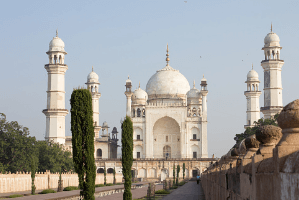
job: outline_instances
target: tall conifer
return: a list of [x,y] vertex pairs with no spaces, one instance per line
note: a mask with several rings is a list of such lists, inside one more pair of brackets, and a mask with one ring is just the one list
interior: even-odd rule
[[125,180],[124,187],[125,185],[125,190],[123,195],[123,199],[126,200],[132,200],[131,186],[132,182],[131,177],[132,179],[131,170],[131,169],[133,161],[133,125],[131,120],[130,117],[126,116],[126,119],[123,121],[122,126],[122,159],[123,175]]
[[75,89],[72,94],[70,99],[71,109],[71,124],[72,138],[73,154],[73,158],[75,170],[78,174],[79,179],[80,195],[84,197],[85,200],[94,200],[96,169],[94,155],[94,131],[93,122],[92,99],[91,94],[89,90],[85,89]]

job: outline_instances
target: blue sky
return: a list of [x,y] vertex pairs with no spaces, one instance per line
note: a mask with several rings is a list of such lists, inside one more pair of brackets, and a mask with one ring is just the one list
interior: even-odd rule
[[[254,69],[259,73],[262,89],[263,87],[263,71],[260,63],[263,58],[263,41],[273,22],[273,31],[279,35],[282,47],[281,56],[285,63],[282,69],[283,101],[284,105],[298,98],[299,74],[298,62],[299,44],[298,33],[299,5],[297,1],[262,1],[254,0],[200,1],[188,0],[186,4],[183,0],[119,1],[57,1],[6,1],[1,4],[0,13],[0,56],[1,62],[0,85],[0,112],[6,113],[8,121],[17,121],[22,125],[28,127],[32,135],[40,140],[44,138],[46,118],[41,111],[46,108],[47,73],[43,66],[49,62],[46,53],[50,41],[55,35],[55,31],[58,27],[59,36],[65,43],[66,56],[65,61],[69,68],[66,74],[66,108],[70,109],[69,100],[74,87],[83,86],[92,66],[99,76],[101,97],[100,102],[100,123],[107,121],[110,127],[117,127],[120,133],[120,120],[125,116],[125,81],[129,74],[135,90],[140,80],[142,89],[144,89],[149,78],[158,70],[165,66],[165,56],[166,44],[169,43],[170,65],[181,72],[188,80],[191,86],[194,79],[198,89],[203,73],[208,81],[208,141],[209,155],[215,154],[219,158],[234,144],[234,135],[243,132],[246,116],[246,100],[244,95],[246,76],[253,62]],[[70,135],[70,113],[66,118],[66,135]],[[263,106],[263,93],[260,99],[260,105]]]

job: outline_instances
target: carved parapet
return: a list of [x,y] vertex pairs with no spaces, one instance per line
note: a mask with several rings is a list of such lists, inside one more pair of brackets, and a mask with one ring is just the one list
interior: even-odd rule
[[275,171],[277,172],[282,171],[293,171],[291,170],[286,170],[285,162],[287,161],[288,157],[293,157],[295,156],[291,154],[296,154],[297,151],[299,151],[299,101],[298,99],[294,101],[285,106],[278,117],[277,122],[278,120],[278,124],[282,129],[282,133],[283,135],[281,139],[277,145],[274,151],[275,162],[278,164]]
[[259,142],[261,142],[261,144],[259,150],[261,154],[262,156],[263,154],[264,159],[267,158],[273,157],[273,150],[276,144],[278,143],[282,136],[281,128],[271,125],[266,125],[259,128],[256,133],[256,137]]

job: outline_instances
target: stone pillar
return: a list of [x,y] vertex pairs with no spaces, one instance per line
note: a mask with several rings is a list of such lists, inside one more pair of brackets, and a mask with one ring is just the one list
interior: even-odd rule
[[282,128],[282,133],[283,135],[281,139],[274,150],[274,155],[275,163],[277,164],[275,172],[281,172],[284,165],[285,161],[289,155],[294,153],[299,150],[299,99],[298,99],[294,101],[285,106],[281,112],[277,120],[278,121],[278,125]]
[[149,183],[147,194],[147,198],[150,199],[155,199],[155,183],[151,182],[153,183]]

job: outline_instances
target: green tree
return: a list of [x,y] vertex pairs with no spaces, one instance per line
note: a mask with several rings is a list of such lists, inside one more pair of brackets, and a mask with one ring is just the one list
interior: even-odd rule
[[94,155],[94,129],[93,122],[92,99],[91,94],[89,90],[85,89],[75,89],[72,94],[70,99],[71,109],[71,123],[72,139],[73,155],[73,159],[75,170],[78,174],[79,179],[80,195],[84,197],[85,200],[94,200],[96,169]]
[[116,173],[115,168],[114,166],[113,173],[113,184],[116,184]]
[[31,163],[31,177],[32,181],[31,192],[32,195],[36,195],[35,194],[36,187],[34,181],[35,183],[35,174],[37,169],[38,157],[34,156],[32,156]]
[[0,112],[0,165],[1,171],[10,171],[14,173],[18,171],[29,172],[31,171],[31,157],[37,154],[35,146],[36,145],[36,141],[35,137],[29,136],[29,129],[20,125],[15,121],[10,122],[6,121],[6,115]]
[[175,185],[175,163],[173,166],[173,185]]
[[236,141],[236,145],[242,141],[244,139],[252,135],[256,134],[256,132],[259,128],[260,127],[266,125],[271,125],[278,126],[277,121],[277,117],[280,115],[278,114],[277,114],[273,117],[275,118],[267,119],[262,118],[257,121],[254,122],[255,126],[253,127],[247,127],[244,133],[238,134],[237,133],[234,139]]
[[55,143],[52,141],[38,141],[36,146],[37,146],[38,151],[39,161],[38,171],[42,172],[46,172],[46,170],[50,170],[52,173],[61,172],[73,171],[74,169],[73,161],[72,157],[71,152],[67,151],[64,150],[62,145],[57,144],[59,143]]
[[185,177],[185,163],[183,163],[183,180]]
[[179,174],[180,170],[180,165],[177,165],[177,172],[176,185],[178,185]]
[[104,185],[106,185],[106,167],[104,165]]
[[130,117],[126,116],[125,120],[123,122],[121,127],[122,129],[122,140],[121,138],[122,146],[122,160],[123,174],[125,181],[124,185],[125,189],[123,196],[123,200],[132,200],[131,186],[132,182],[131,177],[132,179],[131,170],[131,169],[133,161],[133,125]]

